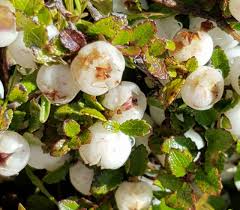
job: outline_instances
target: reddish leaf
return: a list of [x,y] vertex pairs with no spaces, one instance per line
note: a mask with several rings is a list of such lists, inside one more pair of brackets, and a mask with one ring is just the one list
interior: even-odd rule
[[79,31],[72,29],[64,29],[60,34],[60,38],[61,42],[65,48],[69,49],[72,52],[76,52],[80,50],[83,46],[87,44],[84,34]]

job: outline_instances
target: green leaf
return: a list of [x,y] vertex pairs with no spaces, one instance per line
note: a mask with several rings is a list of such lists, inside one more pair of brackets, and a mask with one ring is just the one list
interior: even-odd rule
[[166,40],[166,44],[165,47],[166,49],[171,51],[175,51],[176,48],[175,43],[174,41],[170,40]]
[[45,26],[33,24],[30,24],[24,27],[24,42],[27,48],[28,47],[36,47],[43,48],[46,43],[47,43],[48,39],[46,28]]
[[54,210],[56,209],[56,205],[54,203],[44,196],[40,195],[30,195],[27,200],[27,210],[44,210],[42,209],[50,210]]
[[120,125],[117,121],[113,121],[109,120],[103,123],[103,127],[107,130],[113,132],[119,132],[120,130]]
[[89,108],[85,108],[81,109],[79,114],[81,115],[85,115],[98,119],[102,121],[107,121],[107,120],[103,114],[95,109]]
[[195,177],[194,182],[197,186],[203,193],[207,193],[210,195],[219,195],[222,189],[221,178],[219,173],[217,169],[216,168],[212,168],[205,172],[200,169],[197,173]]
[[106,109],[101,105],[102,104],[98,102],[95,96],[93,96],[89,95],[85,93],[84,92],[83,97],[85,101],[85,103],[88,107],[96,109],[99,111],[103,111]]
[[41,106],[37,103],[36,99],[32,99],[30,102],[29,109],[31,118],[30,116],[29,121],[29,128],[28,128],[30,132],[33,132],[37,130],[41,127],[42,123],[40,122],[40,118]]
[[207,150],[210,152],[223,151],[223,152],[228,150],[232,146],[234,141],[232,136],[231,133],[225,130],[221,129],[208,129],[205,134],[206,140],[207,138],[208,146]]
[[151,129],[151,125],[150,125],[144,120],[128,120],[126,121],[120,125],[120,130],[127,135],[132,136],[144,136],[150,133]]
[[157,179],[165,189],[170,189],[171,191],[175,191],[179,189],[182,185],[183,183],[180,179],[175,176],[171,174],[163,173],[165,172],[160,172],[160,173]]
[[211,59],[212,66],[213,65],[216,69],[220,69],[222,72],[224,78],[226,78],[228,75],[230,71],[230,68],[228,59],[224,51],[224,50],[219,47],[216,47],[213,52]]
[[59,210],[78,210],[80,206],[79,205],[76,201],[70,200],[64,199],[66,200],[61,200],[59,203],[58,208],[59,206]]
[[91,1],[95,8],[96,7],[102,14],[106,15],[110,14],[112,11],[112,0],[91,0]]
[[197,122],[201,125],[205,126],[209,126],[214,123],[217,119],[218,115],[218,113],[214,108],[210,108],[212,109],[201,111],[195,111],[195,118]]
[[163,40],[159,39],[156,39],[152,40],[152,42],[149,47],[149,54],[155,57],[157,57],[161,55],[165,52],[165,42]]
[[170,81],[172,82],[167,83],[163,90],[162,100],[165,107],[168,107],[176,98],[179,94],[183,85],[184,85],[185,81],[184,79],[179,78],[177,79]]
[[180,189],[179,189],[171,195],[169,197],[165,198],[166,204],[171,207],[176,208],[191,209],[191,208],[193,205],[192,190],[189,184],[185,183],[184,183]]
[[65,163],[64,165],[54,171],[48,172],[47,175],[44,176],[43,181],[48,184],[54,184],[59,182],[63,180],[65,180],[66,177],[68,173],[69,169],[69,163]]
[[189,72],[191,72],[195,71],[198,67],[198,62],[196,58],[197,57],[193,57],[189,59],[188,59],[186,63],[186,67]]
[[24,76],[21,81],[21,83],[27,90],[28,94],[32,93],[33,92],[37,89],[36,80],[37,73],[35,72],[33,73],[28,75],[24,75]]
[[65,120],[63,125],[63,129],[66,135],[66,136],[71,137],[73,137],[79,134],[80,130],[80,125],[74,120]]
[[19,202],[18,209],[19,210],[26,210],[22,204],[20,203]]
[[8,129],[11,123],[13,117],[13,113],[12,109],[10,109],[6,110],[6,109],[0,106],[0,131],[3,131]]
[[127,162],[125,166],[127,173],[131,174],[133,176],[139,176],[143,175],[147,168],[148,158],[148,151],[147,151],[145,146],[143,145],[139,145],[131,154],[128,161]]
[[11,89],[11,90],[8,96],[8,100],[11,102],[15,102],[24,103],[28,101],[28,92],[26,88],[20,83],[16,85]]
[[33,0],[35,1],[29,0],[11,0],[13,4],[16,9],[21,11],[28,15],[32,16],[38,12],[44,5],[44,1],[42,0]]
[[220,120],[220,127],[224,129],[231,129],[232,127],[231,123],[229,119],[226,115],[223,115]]
[[132,38],[136,45],[141,47],[149,43],[149,42],[153,37],[157,30],[154,21],[146,20],[136,25],[133,29],[133,38]]
[[47,120],[49,116],[51,108],[51,103],[45,96],[41,96],[41,100],[40,105],[41,109],[40,110],[40,114],[39,119],[41,123],[45,123]]
[[103,195],[117,188],[118,185],[122,182],[123,178],[123,171],[122,169],[119,169],[115,170],[102,170],[98,172],[100,173],[95,173],[94,180],[92,184],[91,191],[94,195],[99,195],[97,196]]
[[10,125],[10,129],[17,131],[22,129],[25,128],[24,122],[26,114],[26,112],[16,110],[16,111],[13,112],[13,118]]
[[175,149],[171,149],[171,150],[167,156],[167,161],[169,165],[171,171],[176,177],[180,177],[184,176],[187,172],[187,168],[191,163],[193,159],[191,154],[188,150],[180,151]]
[[213,210],[220,210],[227,209],[228,203],[221,197],[213,196],[209,196],[208,198],[208,202],[213,208]]
[[51,24],[52,24],[52,17],[51,13],[49,9],[45,7],[44,7],[39,11],[38,15],[38,19],[40,23],[47,26]]
[[194,142],[189,138],[188,138],[181,136],[177,136],[175,137],[171,137],[165,140],[164,141],[164,142],[161,149],[164,153],[168,153],[172,150],[170,149],[177,149],[181,151],[187,150],[192,151],[196,151],[197,149],[197,148]]
[[28,166],[24,168],[26,169],[25,170],[28,177],[31,181],[33,185],[34,185],[39,188],[40,191],[49,198],[52,202],[57,203],[55,199],[47,190],[40,179],[35,175],[29,166]]
[[88,33],[95,35],[97,35],[101,34],[107,37],[108,38],[112,39],[124,26],[127,26],[127,20],[124,18],[120,18],[116,16],[111,16],[109,17],[100,19],[100,20],[96,22],[88,29]]
[[80,111],[83,107],[83,105],[79,103],[72,103],[74,104],[69,104],[63,105],[57,108],[54,114],[54,117],[59,120],[63,120],[71,118],[76,119],[74,120],[79,120],[80,115]]

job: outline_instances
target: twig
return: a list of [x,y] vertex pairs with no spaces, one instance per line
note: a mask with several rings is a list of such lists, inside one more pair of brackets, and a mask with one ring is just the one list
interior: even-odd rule
[[3,83],[5,90],[6,92],[7,88],[9,79],[8,65],[7,61],[6,48],[0,48],[0,78]]
[[94,7],[90,1],[88,1],[87,6],[87,8],[89,12],[95,21],[99,20],[99,19],[103,18],[103,15]]

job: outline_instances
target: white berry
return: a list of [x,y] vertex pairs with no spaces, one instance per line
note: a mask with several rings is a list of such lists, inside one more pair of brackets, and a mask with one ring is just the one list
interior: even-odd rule
[[153,106],[149,106],[150,113],[151,117],[156,124],[160,126],[161,126],[162,123],[165,119],[165,113],[164,109],[163,109],[159,107]]
[[101,122],[97,122],[88,129],[91,131],[91,140],[90,144],[86,144],[81,146],[79,150],[80,155],[85,163],[90,165],[90,166],[94,165],[98,165],[103,169],[115,169],[119,168],[124,165],[129,156],[131,152],[131,148],[132,146],[130,137],[121,132],[116,132],[116,133],[106,130],[103,126]]
[[40,140],[35,137],[35,138],[34,142],[30,142],[30,158],[28,164],[32,167],[36,169],[45,169],[49,171],[53,171],[60,167],[69,159],[69,155],[65,155],[61,157],[55,157],[51,156],[48,152],[44,152],[42,147],[43,145]]
[[82,91],[91,95],[96,96],[101,95],[105,93],[109,90],[119,85],[121,81],[123,72],[125,68],[125,61],[123,56],[119,50],[110,44],[106,42],[102,41],[98,41],[87,45],[83,47],[73,61],[71,65],[71,70],[74,78],[77,82],[79,87]]
[[24,38],[24,34],[21,30],[21,32],[19,32],[17,37],[15,41],[11,44],[8,47],[9,52],[16,63],[25,68],[35,69],[37,66],[34,60],[35,59],[33,53],[31,49],[26,47],[23,38]]
[[17,175],[27,164],[29,159],[30,153],[30,149],[27,141],[19,134],[15,132],[11,131],[4,131],[0,133],[0,175],[5,176],[10,176]]
[[128,210],[133,209],[137,210],[148,209],[151,203],[153,197],[153,193],[150,185],[144,182],[130,183],[132,182],[125,182],[121,183],[115,194],[115,199],[119,210]]
[[73,79],[68,65],[63,65],[59,64],[59,65],[46,66],[42,66],[39,71],[37,77],[37,85],[38,87],[41,91],[52,103],[57,104],[64,104],[68,103],[73,100],[79,91],[78,87]]
[[103,106],[114,112],[112,119],[120,123],[122,123],[128,120],[133,119],[142,119],[143,116],[147,106],[147,102],[146,98],[144,94],[136,84],[132,82],[123,81],[120,85],[110,90],[109,91],[105,96],[103,101],[102,102]]
[[228,130],[233,134],[239,137],[240,137],[240,125],[239,121],[240,117],[240,103],[239,103],[231,109],[226,112],[225,113],[226,117],[229,119],[231,126],[230,130],[229,128]]
[[181,95],[184,102],[189,106],[194,109],[199,110],[206,110],[211,108],[214,104],[220,100],[223,94],[224,86],[224,80],[219,70],[206,66],[202,66],[188,76],[183,87],[181,91]]
[[175,19],[175,16],[170,16],[170,17],[158,19],[159,20],[155,20],[157,28],[157,34],[160,38],[171,39],[175,36],[177,32],[179,32],[182,28],[182,24]]
[[77,190],[80,192],[85,195],[91,195],[90,190],[93,179],[94,174],[94,170],[89,168],[85,166],[82,162],[78,161],[77,163],[70,167],[69,174],[71,183],[75,188]]
[[[237,41],[230,35],[218,27],[215,22],[211,21],[209,21],[212,25],[214,27],[207,32],[211,37],[213,41],[214,45],[214,47],[219,46],[224,49],[230,49],[238,45],[238,41]],[[190,20],[190,24],[189,28],[194,31],[198,31],[201,30],[202,23],[203,23],[208,20],[198,17],[191,17]]]
[[196,57],[197,60],[199,65],[201,66],[205,64],[210,60],[213,50],[213,43],[212,39],[208,33],[201,31],[193,32],[185,30],[181,30],[183,31],[178,32],[174,38],[174,40],[176,44],[176,49],[172,54],[178,61],[183,62],[181,61],[186,61],[192,57]]
[[236,20],[240,22],[240,12],[239,14],[240,8],[240,1],[238,0],[229,0],[229,9],[232,15]]
[[0,47],[5,47],[11,44],[16,38],[18,33],[17,34],[16,26],[16,22],[15,13],[14,15],[15,10],[13,6],[10,2],[11,1],[4,0],[0,0]]

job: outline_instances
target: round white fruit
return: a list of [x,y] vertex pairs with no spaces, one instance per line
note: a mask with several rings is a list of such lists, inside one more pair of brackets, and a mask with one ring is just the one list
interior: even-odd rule
[[199,110],[206,110],[211,108],[214,104],[220,100],[223,94],[224,86],[224,80],[219,70],[206,66],[202,66],[188,76],[183,87],[181,91],[181,95],[184,102],[189,106],[194,109]]
[[240,22],[240,12],[239,14],[240,8],[240,1],[238,0],[230,0],[229,3],[229,9],[232,15],[236,20]]
[[240,137],[240,125],[239,121],[240,115],[240,103],[239,103],[231,109],[226,112],[225,113],[226,116],[229,120],[231,125],[231,129],[229,129],[230,132],[235,135],[239,137]]
[[195,56],[197,60],[199,65],[201,66],[207,63],[210,59],[213,52],[213,43],[212,39],[208,33],[201,31],[193,32],[185,30],[181,30],[183,31],[178,32],[174,38],[174,40],[176,44],[176,49],[172,54],[178,61],[183,62],[181,61],[186,61],[191,58]]
[[80,155],[82,158],[85,164],[89,164],[90,166],[94,165],[98,165],[103,169],[115,169],[119,168],[124,165],[130,154],[132,146],[130,137],[121,132],[113,132],[106,130],[103,126],[101,122],[97,122],[88,129],[91,131],[91,140],[90,144],[86,144],[81,146],[79,150]]
[[78,161],[77,163],[70,167],[69,174],[71,183],[75,188],[77,190],[80,192],[85,195],[91,195],[90,190],[93,179],[94,174],[94,170],[89,168],[85,166],[82,162]]
[[13,5],[9,2],[11,1],[4,0],[0,0],[0,47],[5,47],[11,44],[16,38],[18,33],[17,34],[16,25],[16,18],[14,13],[15,11]]
[[151,203],[153,197],[153,193],[150,185],[144,182],[139,182],[135,183],[129,182],[124,182],[122,183],[121,183],[115,194],[115,199],[119,210],[126,210],[133,209],[137,210],[148,209]]
[[23,38],[24,38],[24,34],[21,30],[21,32],[19,32],[17,37],[15,41],[11,44],[8,47],[9,52],[16,63],[25,68],[35,69],[37,66],[34,59],[35,59],[33,53],[31,49],[26,47]]
[[230,82],[234,90],[240,95],[239,76],[240,78],[240,57],[236,57],[238,58],[233,59],[232,64],[230,64],[231,69],[230,72]]
[[42,66],[39,71],[37,77],[37,85],[38,87],[41,91],[52,103],[57,104],[64,104],[68,103],[73,100],[79,91],[79,90],[76,83],[73,79],[68,65],[64,65],[60,64],[58,65],[46,66]]
[[69,155],[65,155],[61,157],[54,157],[49,154],[50,153],[44,152],[42,147],[43,145],[39,139],[38,141],[30,143],[30,158],[28,164],[32,167],[36,169],[45,169],[49,171],[53,171],[60,167],[69,159]]
[[[218,27],[215,22],[211,21],[208,22],[211,23],[213,27],[213,28],[208,30],[207,32],[211,37],[213,41],[214,45],[214,47],[219,46],[224,49],[230,49],[237,46],[238,45],[238,41],[237,41],[230,35]],[[190,20],[190,24],[189,28],[194,31],[198,31],[202,29],[202,24],[208,20],[198,17],[191,17]]]
[[101,95],[105,93],[109,90],[119,85],[121,81],[123,72],[125,68],[125,61],[123,56],[121,52],[116,48],[110,44],[106,42],[102,41],[98,41],[87,45],[82,48],[74,59],[71,65],[71,71],[75,80],[76,80],[80,89],[84,92],[91,95],[96,96]]
[[163,109],[159,107],[153,106],[149,106],[150,113],[151,117],[156,124],[160,126],[161,126],[162,123],[165,119],[165,113],[164,109]]
[[110,90],[109,91],[105,96],[102,102],[103,106],[114,112],[112,119],[120,123],[122,123],[128,120],[133,119],[142,119],[143,116],[147,106],[147,100],[144,94],[136,84],[132,82],[123,81],[120,85]]
[[[135,137],[135,145],[137,146],[141,145],[141,144],[145,146],[149,154],[151,151],[148,145],[148,143],[149,139],[152,134],[152,130],[150,133],[142,137]],[[154,122],[153,121],[149,115],[145,113],[143,117],[143,121],[144,120],[152,126],[153,126]]]
[[11,131],[4,131],[0,133],[0,175],[5,176],[10,176],[17,175],[27,164],[29,159],[30,153],[30,149],[27,141],[19,134],[15,132]]
[[178,22],[175,18],[175,16],[170,16],[170,17],[158,19],[159,20],[155,20],[157,28],[157,35],[160,37],[158,38],[172,39],[176,34],[178,32],[182,29],[182,23]]

